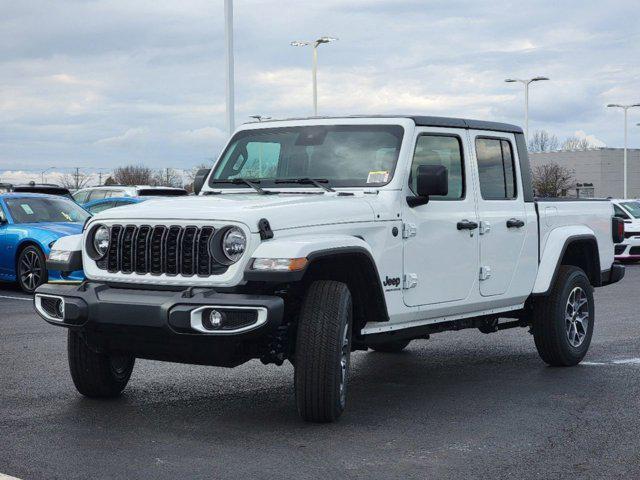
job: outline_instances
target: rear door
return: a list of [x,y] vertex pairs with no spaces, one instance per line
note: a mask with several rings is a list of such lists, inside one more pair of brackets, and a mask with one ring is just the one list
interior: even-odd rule
[[511,285],[520,260],[527,230],[526,226],[527,220],[518,162],[516,160],[516,148],[514,135],[507,133],[484,132],[471,130],[469,134],[477,168],[478,194],[478,213],[480,224],[479,234],[480,250],[480,295],[485,296],[503,295],[508,291]]
[[448,170],[449,193],[442,197],[431,197],[427,204],[411,207],[404,203],[403,219],[405,227],[404,236],[404,301],[407,306],[431,305],[463,300],[475,292],[478,266],[478,241],[475,197],[471,172],[472,163],[469,155],[466,135],[464,130],[437,128],[418,128],[416,138],[409,182],[409,193],[416,193],[415,176],[419,165],[444,165]]

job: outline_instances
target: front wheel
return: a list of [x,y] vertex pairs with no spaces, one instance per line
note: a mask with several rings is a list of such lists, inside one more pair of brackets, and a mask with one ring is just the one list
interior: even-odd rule
[[20,287],[24,292],[29,294],[34,293],[37,287],[47,282],[47,273],[44,255],[40,249],[34,246],[28,246],[19,253],[17,264],[17,279]]
[[536,347],[541,358],[548,364],[554,366],[572,366],[578,364],[584,357],[589,349],[594,327],[594,304],[592,287],[584,271],[576,266],[560,266],[556,280],[547,298],[538,299],[534,307],[533,334]]
[[71,376],[77,390],[84,396],[96,398],[110,398],[118,396],[128,383],[135,363],[135,358],[129,355],[102,353],[96,351],[91,348],[80,333],[73,331],[68,331],[68,358]]
[[345,409],[347,384],[350,362],[352,326],[352,300],[348,287],[343,283],[335,281],[317,281],[310,284],[302,304],[298,324],[295,357],[295,387],[297,410],[304,420],[314,422],[331,422],[336,420]]

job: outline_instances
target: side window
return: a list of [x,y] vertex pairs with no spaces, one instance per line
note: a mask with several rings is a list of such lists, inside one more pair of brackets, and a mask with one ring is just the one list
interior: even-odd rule
[[89,199],[91,201],[105,198],[107,191],[102,189],[96,189],[90,192]]
[[614,208],[614,216],[625,220],[630,219],[629,215],[625,212],[618,206],[614,204],[613,206]]
[[2,205],[0,203],[0,224],[5,223],[7,220],[7,218],[4,212]]
[[483,200],[494,200],[513,199],[517,197],[515,171],[513,152],[510,142],[506,140],[489,138],[476,138],[476,152],[478,167],[480,188]]
[[409,184],[411,189],[414,193],[417,191],[416,184],[416,176],[418,167],[422,165],[441,165],[446,167],[448,172],[448,194],[445,196],[435,196],[431,198],[435,200],[442,199],[454,200],[463,198],[465,194],[464,185],[464,172],[462,146],[460,139],[455,136],[425,134],[418,137],[412,163]]
[[87,198],[90,192],[85,190],[86,191],[81,191],[74,194],[73,195],[74,199],[77,203],[82,204],[87,202]]

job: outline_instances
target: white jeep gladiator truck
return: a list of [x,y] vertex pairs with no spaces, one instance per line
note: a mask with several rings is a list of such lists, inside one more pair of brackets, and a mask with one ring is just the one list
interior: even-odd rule
[[624,276],[624,267],[614,262],[614,244],[624,238],[624,222],[614,216],[611,201],[537,200],[533,196],[529,163],[522,131],[518,126],[491,122],[420,116],[365,116],[361,117],[296,119],[247,124],[237,130],[210,171],[200,171],[196,181],[197,196],[154,201],[105,211],[89,219],[82,235],[58,240],[48,260],[52,270],[85,270],[86,281],[78,285],[44,284],[34,297],[36,311],[49,323],[68,328],[68,354],[71,376],[79,392],[90,397],[118,396],[128,383],[136,358],[230,367],[255,359],[280,365],[286,360],[293,363],[297,410],[304,420],[319,422],[335,421],[345,409],[351,351],[399,352],[412,341],[442,331],[475,328],[486,334],[513,327],[528,327],[541,358],[551,366],[570,366],[581,362],[589,347],[595,324],[593,288],[617,282]]

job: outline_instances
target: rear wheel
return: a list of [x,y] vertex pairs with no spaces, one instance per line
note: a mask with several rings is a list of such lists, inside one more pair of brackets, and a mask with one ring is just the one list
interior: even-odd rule
[[409,344],[412,340],[395,340],[388,342],[369,346],[375,351],[383,353],[397,353],[403,351]]
[[348,288],[344,283],[333,281],[316,281],[310,285],[303,301],[299,317],[295,356],[295,387],[297,408],[300,415],[304,420],[314,422],[331,422],[337,419],[345,409],[346,403],[347,384],[350,362],[352,326],[352,299]]
[[44,255],[40,249],[34,246],[28,246],[20,252],[17,263],[17,278],[20,288],[26,293],[32,293],[41,285],[47,282],[48,276],[46,268]]
[[547,297],[536,302],[534,309],[533,333],[536,347],[541,358],[548,364],[554,366],[572,366],[578,364],[584,357],[589,349],[594,327],[594,305],[592,287],[586,275],[582,269],[574,266],[561,266],[551,291]]
[[97,352],[90,347],[80,333],[73,331],[68,331],[68,358],[71,376],[77,390],[82,394],[88,397],[107,398],[118,396],[127,385],[133,369],[135,361],[134,357],[127,355],[104,353]]

